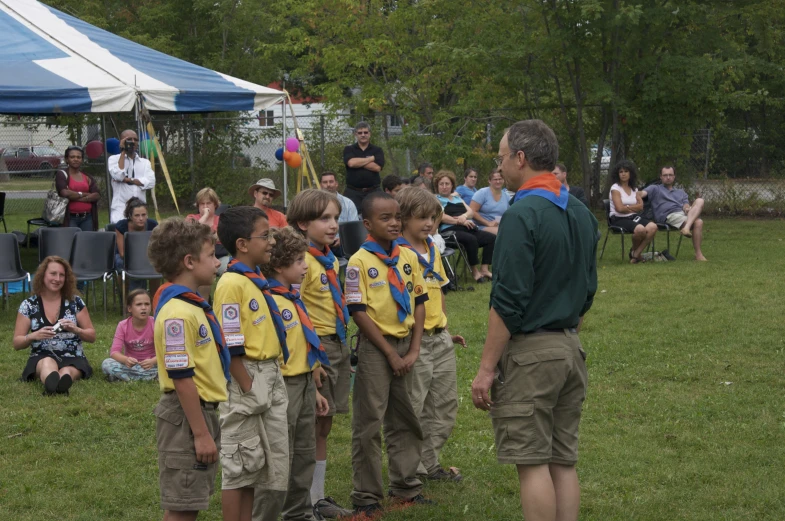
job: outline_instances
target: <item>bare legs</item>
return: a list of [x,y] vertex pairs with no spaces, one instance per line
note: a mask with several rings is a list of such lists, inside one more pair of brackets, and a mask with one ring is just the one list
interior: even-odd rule
[[252,514],[254,498],[254,490],[251,486],[246,488],[222,490],[222,512],[224,521],[250,521],[252,518]]
[[646,226],[640,225],[636,226],[634,231],[632,240],[633,242],[631,263],[636,263],[640,261],[643,252],[653,239],[657,231],[657,225],[651,221]]
[[691,206],[690,210],[687,214],[687,218],[681,230],[682,234],[688,237],[692,237],[693,244],[695,252],[695,259],[701,261],[707,261],[706,257],[702,254],[701,247],[702,240],[703,222],[700,218],[704,205],[704,200],[698,197]]
[[695,220],[692,229],[692,240],[695,252],[695,259],[699,261],[707,261],[707,259],[702,253],[701,248],[703,228],[703,220],[699,218]]
[[328,416],[326,417],[319,417],[316,421],[316,446],[315,459],[318,461],[325,461],[327,456],[327,440],[331,431],[333,416]]
[[50,373],[55,372],[59,373],[60,377],[69,374],[73,382],[81,378],[82,374],[80,370],[72,366],[67,366],[58,370],[57,362],[52,358],[47,357],[42,359],[37,363],[36,370],[42,383],[45,383],[46,378]]
[[575,467],[555,464],[545,464],[541,465],[517,465],[519,477],[522,510],[527,521],[577,521],[580,502],[580,488]]

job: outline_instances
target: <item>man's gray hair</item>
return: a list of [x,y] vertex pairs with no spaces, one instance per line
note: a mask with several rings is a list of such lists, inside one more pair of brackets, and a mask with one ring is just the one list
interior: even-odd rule
[[422,162],[418,167],[418,175],[422,176],[427,168],[433,168],[431,163],[427,162]]
[[552,171],[558,158],[559,152],[558,141],[553,130],[542,121],[532,119],[517,122],[507,129],[508,145],[511,153],[519,151],[523,151],[532,171]]
[[370,132],[371,127],[368,123],[364,121],[359,121],[354,128],[354,132],[355,132],[361,129],[368,129]]

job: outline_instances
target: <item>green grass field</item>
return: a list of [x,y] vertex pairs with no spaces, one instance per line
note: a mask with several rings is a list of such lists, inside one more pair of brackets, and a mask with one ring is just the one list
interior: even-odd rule
[[[619,237],[612,237],[599,268],[599,291],[580,336],[588,355],[590,381],[581,432],[579,474],[583,488],[581,520],[785,520],[782,485],[785,480],[785,390],[782,318],[785,314],[782,221],[709,220],[703,249],[710,263],[692,262],[692,246],[684,241],[678,262],[630,265],[619,260]],[[18,297],[0,321],[5,353],[0,359],[0,520],[143,520],[160,519],[153,409],[159,393],[156,384],[108,384],[100,375],[75,385],[69,397],[41,397],[41,385],[18,382],[28,354],[12,350],[11,339]],[[427,484],[426,493],[439,505],[387,513],[388,520],[521,520],[515,469],[496,464],[490,418],[472,407],[470,391],[485,334],[489,284],[470,292],[450,293],[446,299],[452,331],[466,336],[469,347],[458,351],[460,410],[455,430],[443,453],[442,464],[460,467],[465,478],[461,484]],[[346,506],[351,488],[350,417],[337,418],[330,444],[327,492]],[[91,309],[100,340],[85,349],[96,372],[107,353],[119,313],[104,322],[99,305]],[[200,519],[221,520],[219,495]],[[25,266],[34,268],[35,253],[25,254]]]

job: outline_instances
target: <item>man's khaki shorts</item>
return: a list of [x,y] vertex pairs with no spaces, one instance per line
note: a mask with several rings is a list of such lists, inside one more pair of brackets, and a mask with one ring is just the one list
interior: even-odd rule
[[349,401],[351,374],[350,357],[350,349],[346,344],[342,344],[337,334],[319,337],[330,362],[330,366],[322,366],[327,374],[327,380],[322,382],[322,386],[319,390],[320,394],[328,401],[329,409],[327,416],[333,416],[337,414],[347,414],[349,410]]
[[[208,510],[210,497],[213,492],[218,463],[203,465],[197,462],[192,432],[176,392],[164,393],[153,411],[157,418],[156,426],[161,504],[162,510],[183,511]],[[220,427],[214,404],[203,404],[202,411],[205,422],[218,450],[220,451]]]
[[246,393],[242,392],[234,377],[228,385],[228,400],[219,406],[222,445],[221,450],[222,478],[222,490],[230,490],[253,486],[270,478],[270,469],[268,463],[270,447],[262,415],[271,408],[271,401],[269,381],[275,379],[279,372],[277,359],[260,361],[244,358],[243,363],[248,374],[252,379],[251,389]]
[[666,218],[666,223],[676,228],[681,229],[687,219],[687,215],[682,211],[676,212],[669,214]]
[[578,429],[587,386],[587,373],[584,354],[577,333],[562,331],[514,335],[508,343],[500,361],[500,372],[492,387],[493,406],[491,416],[495,434],[498,461],[503,464],[536,465],[551,463],[574,465],[578,458]]

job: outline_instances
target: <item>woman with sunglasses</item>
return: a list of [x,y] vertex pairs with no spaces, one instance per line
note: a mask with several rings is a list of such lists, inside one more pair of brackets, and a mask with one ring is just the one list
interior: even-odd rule
[[64,153],[67,168],[56,173],[55,183],[58,194],[69,200],[62,226],[67,227],[77,227],[84,231],[94,231],[98,229],[98,216],[97,205],[100,195],[98,187],[94,179],[81,171],[83,160],[83,150],[77,146],[69,146]]

